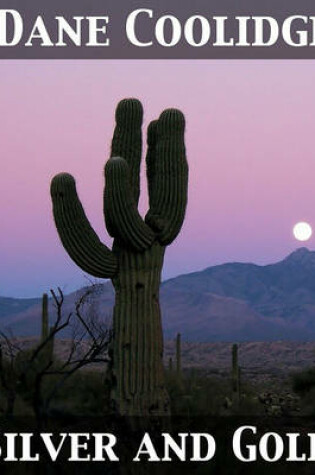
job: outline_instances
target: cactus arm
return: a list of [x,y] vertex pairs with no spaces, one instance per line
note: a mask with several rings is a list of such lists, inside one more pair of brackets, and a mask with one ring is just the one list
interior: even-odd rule
[[111,149],[111,157],[123,157],[127,162],[129,166],[131,186],[135,203],[138,204],[140,189],[140,168],[142,148],[142,134],[141,130],[143,114],[143,109],[141,103],[135,99],[125,99],[120,101],[117,107],[115,116],[116,120],[116,126],[114,131]]
[[148,187],[149,191],[153,183],[153,179],[155,171],[154,167],[155,163],[156,152],[157,130],[158,122],[159,121],[155,120],[149,123],[147,134],[147,148],[146,163],[147,171]]
[[158,233],[162,231],[165,226],[165,221],[162,216],[157,214],[153,214],[153,209],[155,209],[154,202],[154,197],[156,197],[153,192],[154,184],[155,171],[156,157],[156,153],[157,131],[158,121],[156,120],[150,123],[148,128],[147,135],[147,147],[146,164],[146,168],[148,187],[149,202],[150,206],[150,211],[147,215],[145,219],[147,223],[154,231]]
[[122,244],[129,248],[140,252],[150,247],[155,240],[155,236],[150,227],[145,224],[137,209],[130,184],[129,168],[127,162],[123,158],[117,157],[111,157],[108,161],[105,167],[105,174],[106,184],[104,192],[104,211],[107,230],[112,237],[117,238],[118,244]]
[[62,243],[69,255],[78,266],[86,272],[96,277],[105,278],[111,278],[115,276],[117,272],[117,260],[114,254],[101,242],[88,221],[76,192],[75,180],[70,174],[62,173],[54,177],[51,184],[51,195],[53,203],[53,213],[57,229]]
[[163,245],[168,245],[175,239],[181,229],[185,214],[187,200],[188,168],[185,149],[184,138],[185,121],[182,113],[175,109],[168,109],[162,113],[157,123],[151,123],[149,128],[148,139],[147,170],[149,193],[149,211],[146,216],[145,221],[153,230],[157,231],[157,235],[159,242]]

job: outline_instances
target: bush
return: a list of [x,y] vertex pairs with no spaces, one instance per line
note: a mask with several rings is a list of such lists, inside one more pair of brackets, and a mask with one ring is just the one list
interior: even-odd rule
[[261,408],[254,396],[253,392],[248,385],[243,385],[241,404],[237,407],[231,403],[232,398],[231,391],[232,385],[229,378],[225,378],[212,376],[208,376],[204,370],[191,369],[191,370],[184,372],[180,382],[178,379],[175,371],[168,371],[166,374],[166,383],[171,401],[171,411],[173,415],[210,415],[215,416],[231,414],[256,414],[261,412]]
[[315,368],[311,368],[304,371],[297,373],[296,372],[293,376],[293,390],[299,394],[303,396],[311,390],[311,389],[315,388]]

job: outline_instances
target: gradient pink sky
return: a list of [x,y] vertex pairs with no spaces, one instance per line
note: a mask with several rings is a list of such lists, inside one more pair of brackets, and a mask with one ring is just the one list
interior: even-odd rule
[[[243,261],[264,264],[279,260],[301,245],[292,237],[292,227],[297,221],[305,220],[315,227],[315,62],[305,61],[0,61],[1,147],[0,199],[1,205],[0,262],[0,296],[36,296],[58,285],[68,292],[88,282],[82,271],[75,266],[61,246],[52,219],[49,186],[52,175],[66,170],[75,176],[79,193],[87,215],[102,239],[110,245],[111,241],[106,234],[102,213],[103,169],[108,154],[113,125],[113,116],[116,103],[124,97],[138,97],[144,104],[146,124],[167,107],[178,107],[185,113],[187,121],[186,143],[190,168],[189,205],[183,230],[173,245],[167,249],[164,270],[164,278],[229,261]],[[305,245],[314,250],[315,237]],[[145,209],[147,200],[143,197],[141,207]],[[142,191],[146,186],[143,172]]]

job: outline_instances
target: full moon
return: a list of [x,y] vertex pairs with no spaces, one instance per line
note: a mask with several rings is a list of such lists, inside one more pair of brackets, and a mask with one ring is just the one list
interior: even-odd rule
[[312,227],[306,222],[300,222],[296,224],[295,224],[293,228],[293,233],[295,238],[300,241],[305,241],[309,240],[312,234]]

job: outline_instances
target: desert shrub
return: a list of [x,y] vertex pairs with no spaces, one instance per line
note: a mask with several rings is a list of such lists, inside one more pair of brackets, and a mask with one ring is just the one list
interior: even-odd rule
[[175,374],[167,372],[167,387],[170,397],[172,414],[177,415],[220,415],[224,409],[225,398],[229,390],[228,383],[221,378],[217,377],[207,377],[204,372],[194,369],[184,373],[179,382]]
[[71,376],[64,384],[54,399],[51,406],[52,412],[64,412],[69,414],[78,415],[80,414],[90,416],[104,415],[110,411],[110,390],[109,385],[105,377],[103,372],[98,371],[84,370],[85,371],[80,371]]
[[[49,399],[48,415],[52,413],[61,413],[93,415],[106,414],[109,410],[109,400],[110,388],[103,371],[82,370],[78,371],[68,378],[63,381],[63,373],[58,373],[59,369],[62,368],[62,363],[55,358],[52,365],[49,369],[52,373],[56,372],[56,374],[48,374],[43,377],[41,381],[40,394],[40,399],[44,409],[47,402]],[[5,357],[2,362],[2,371],[5,372],[5,378],[6,388],[2,386],[0,377],[0,415],[6,413],[8,404],[9,391],[14,395],[14,415],[32,415],[34,412],[35,381],[37,376],[44,368],[42,359],[36,358],[29,367],[27,366],[33,350],[23,350],[15,358],[12,365]]]
[[292,374],[292,385],[293,391],[299,395],[301,399],[300,403],[301,413],[303,415],[308,415],[315,416],[315,368],[309,368],[309,369],[296,373]]
[[311,368],[294,374],[292,378],[293,380],[293,390],[297,393],[303,396],[304,396],[315,387],[315,368]]
[[217,416],[221,415],[242,414],[259,414],[263,411],[254,391],[248,383],[242,383],[242,391],[240,404],[236,405],[232,403],[232,383],[229,377],[225,377],[213,375],[208,375],[205,370],[195,368],[183,372],[182,376],[179,381],[175,371],[166,371],[166,382],[171,401],[171,409],[173,415],[208,415]]

